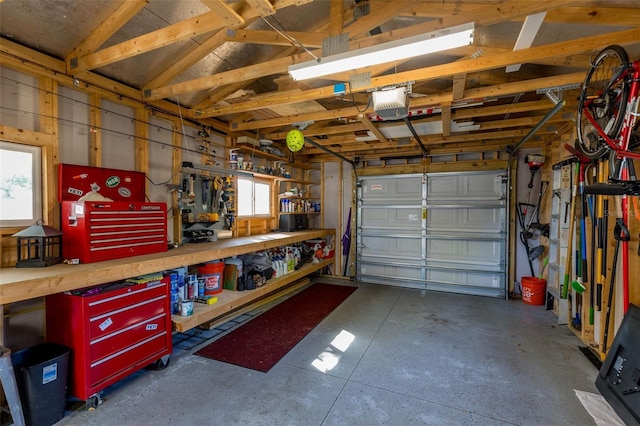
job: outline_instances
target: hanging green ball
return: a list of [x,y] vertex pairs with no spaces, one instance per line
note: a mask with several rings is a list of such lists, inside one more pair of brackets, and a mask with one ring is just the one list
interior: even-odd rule
[[293,152],[298,152],[303,148],[304,144],[304,136],[302,132],[298,129],[294,129],[289,131],[286,138],[287,147]]

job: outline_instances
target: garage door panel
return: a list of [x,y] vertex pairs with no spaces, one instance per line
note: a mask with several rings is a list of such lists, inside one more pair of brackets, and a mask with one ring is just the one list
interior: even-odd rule
[[455,195],[458,193],[459,177],[454,175],[447,176],[438,176],[437,178],[429,179],[427,187],[427,191],[430,197],[434,199],[438,199],[443,198],[447,199],[456,198]]
[[361,275],[368,275],[372,277],[382,277],[391,279],[408,280],[422,280],[422,271],[418,268],[414,268],[390,265],[391,264],[376,264],[362,263],[359,271]]
[[364,199],[369,204],[387,204],[391,205],[399,203],[406,204],[420,204],[421,200],[422,188],[421,178],[414,175],[407,177],[391,178],[387,177],[375,178],[368,178],[363,181],[362,188]]
[[502,194],[502,190],[503,186],[500,177],[493,175],[476,175],[475,177],[467,176],[461,179],[461,187],[460,191],[464,197],[483,198],[489,198],[500,197]]
[[371,259],[380,258],[384,260],[392,257],[398,259],[415,260],[418,266],[421,259],[422,247],[422,243],[420,239],[416,238],[400,238],[378,237],[368,236],[362,238],[359,252],[359,256],[363,259]]
[[447,229],[460,230],[476,230],[479,232],[501,232],[504,226],[503,207],[498,208],[470,208],[448,209],[439,208],[429,209],[427,224],[427,229],[436,231],[440,228],[446,227]]
[[438,283],[443,284],[448,283],[460,287],[469,287],[491,289],[498,291],[503,287],[503,278],[497,274],[478,273],[465,271],[452,271],[431,269],[427,271],[426,278],[428,282]]
[[461,263],[471,262],[487,264],[500,264],[503,257],[503,246],[501,242],[486,241],[444,240],[430,239],[427,243],[428,260],[429,258],[434,265],[438,258],[445,261],[457,261]]
[[488,208],[468,208],[470,209],[459,210],[458,213],[460,217],[460,225],[464,228],[477,229],[485,231],[494,230],[498,231],[502,229],[502,214],[501,210],[494,208],[486,209]]
[[375,228],[386,229],[405,229],[412,232],[421,229],[421,219],[422,211],[420,207],[414,208],[399,208],[395,209],[381,208],[370,208],[362,209],[362,223],[367,225],[365,227],[371,229]]

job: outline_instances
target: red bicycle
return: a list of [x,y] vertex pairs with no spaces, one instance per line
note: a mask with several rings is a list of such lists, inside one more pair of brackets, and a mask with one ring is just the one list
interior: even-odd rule
[[[640,98],[640,60],[630,62],[627,53],[621,46],[611,45],[602,50],[593,61],[584,81],[579,99],[577,118],[578,148],[587,158],[594,160],[599,159],[612,152],[617,159],[628,158],[640,158],[640,152],[635,151],[639,146],[636,126],[638,121],[638,106]],[[615,179],[620,179],[620,176],[610,176]]]
[[[628,196],[640,196],[640,182],[636,180],[633,159],[640,159],[640,138],[637,133],[638,129],[638,109],[640,98],[640,60],[629,61],[627,53],[621,46],[611,45],[602,50],[596,57],[586,75],[579,98],[577,116],[577,150],[590,160],[603,160],[608,155],[611,168],[607,182],[592,184],[585,187],[585,194],[610,195],[616,196],[616,223],[614,234],[616,242],[609,290],[604,335],[603,351],[606,351],[618,255],[621,248],[622,254],[623,309],[626,314],[629,302],[628,245],[630,234],[627,226],[629,213]],[[602,239],[607,231],[606,226],[598,225],[599,233]]]

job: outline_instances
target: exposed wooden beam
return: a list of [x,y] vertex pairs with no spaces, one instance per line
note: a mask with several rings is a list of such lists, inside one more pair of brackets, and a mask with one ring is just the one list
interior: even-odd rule
[[342,33],[343,31],[344,20],[343,17],[344,8],[344,4],[343,0],[330,0],[329,21],[329,31],[330,35],[334,36]]
[[[466,92],[467,99],[471,100],[484,98],[510,95],[533,90],[543,87],[551,87],[555,85],[561,85],[579,83],[584,80],[584,73],[573,73],[571,74],[554,76],[493,86],[470,89]],[[235,124],[232,130],[248,130],[263,129],[282,126],[297,122],[311,120],[329,120],[356,116],[362,111],[355,107],[349,107],[313,114],[298,114],[290,116]],[[411,104],[413,108],[438,105],[444,102],[452,101],[451,92],[442,95],[413,98]],[[460,118],[469,118],[464,113],[466,108],[454,111],[454,118],[459,118],[457,114],[462,114]],[[506,113],[513,108],[517,109],[519,104],[510,104],[500,111]],[[488,115],[497,114],[496,110],[489,110]],[[487,107],[482,107],[483,112]],[[370,107],[368,111],[373,111]]]
[[[285,46],[292,46],[292,41],[277,32],[270,30],[256,30],[238,29],[231,31],[227,31],[227,36],[225,41],[232,42],[270,45]],[[287,35],[291,37],[296,41],[307,48],[321,48],[323,39],[328,36],[328,33],[314,32],[315,33],[304,32],[287,31]]]
[[1,124],[0,125],[0,138],[5,141],[36,146],[53,146],[54,142],[54,135],[41,132],[32,131],[27,129],[17,128]]
[[441,115],[442,125],[442,134],[446,137],[451,135],[451,103],[447,102],[447,103],[442,104],[442,111]]
[[[306,61],[314,58],[308,53],[298,53],[289,57],[281,58],[209,76],[164,87],[157,87],[144,97],[149,100],[161,99],[165,97],[242,81],[246,81],[270,75],[286,73],[289,65]],[[517,0],[509,0],[501,4],[504,8],[497,8],[493,5],[485,7],[475,17],[476,25],[496,23],[506,19],[546,10],[557,4],[566,3],[567,0],[531,2],[524,4]],[[352,50],[418,34],[448,27],[454,25],[466,23],[465,19],[454,17],[395,30],[382,34],[351,41],[348,50]],[[321,48],[311,52],[319,57],[322,53]]]
[[463,98],[466,81],[467,74],[457,74],[453,76],[452,98],[454,101],[459,100]]
[[245,0],[253,9],[255,9],[259,16],[268,16],[272,15],[276,13],[276,8],[271,4],[269,0]]
[[[361,122],[332,126],[320,126],[316,128],[309,127],[303,132],[307,136],[328,136],[337,134],[352,133],[359,131],[366,130],[365,125]],[[278,140],[286,139],[287,130],[282,132],[277,132],[264,134],[267,139]]]
[[145,99],[150,100],[155,100],[190,92],[208,89],[235,83],[240,82],[244,82],[254,79],[277,73],[276,71],[282,69],[286,70],[288,66],[297,62],[300,56],[308,57],[307,53],[302,53],[272,60],[265,63],[251,65],[249,66],[215,74],[167,86],[155,88],[145,93]]
[[366,114],[362,113],[358,117],[360,121],[366,128],[369,131],[381,142],[385,143],[389,143],[389,141],[381,132],[370,120]]
[[[100,67],[158,49],[165,46],[209,32],[217,30],[225,26],[225,19],[216,12],[210,11],[168,26],[159,30],[136,37],[93,53],[77,58],[76,70],[81,71]],[[276,0],[276,6],[280,8],[309,2],[311,0]],[[242,17],[246,20],[260,15],[254,8]]]
[[[438,65],[426,68],[408,71],[386,76],[371,78],[371,84],[359,87],[353,91],[360,92],[401,82],[429,80],[451,76],[463,72],[467,73],[504,67],[508,65],[526,62],[531,58],[542,58],[566,55],[599,49],[613,43],[624,44],[636,42],[640,37],[640,27],[634,29],[599,35],[520,50],[509,52],[499,55],[486,56],[458,61],[454,63]],[[244,103],[210,109],[198,115],[203,117],[222,115],[246,110],[263,108],[280,103],[291,103],[296,101],[279,93],[274,94],[256,96],[255,100],[249,100]],[[332,86],[318,88],[303,92],[301,96],[306,100],[326,98],[328,93],[332,93]]]
[[64,62],[45,54],[36,51],[5,38],[0,38],[0,52],[4,54],[10,61],[10,58],[19,58],[17,59],[26,65],[23,66],[28,68],[30,64],[37,64],[58,74],[66,74],[66,66]]
[[387,3],[383,3],[381,7],[376,8],[375,13],[371,13],[355,21],[351,24],[345,27],[343,31],[349,33],[349,39],[356,39],[367,36],[371,30],[389,21],[402,11],[409,8],[411,6],[411,2],[401,1],[394,1]]
[[90,103],[89,110],[89,165],[96,167],[102,166],[102,133],[101,126],[102,128],[101,97],[97,94],[92,94],[89,98]]
[[118,8],[103,22],[96,28],[91,33],[84,41],[74,48],[73,52],[65,59],[69,70],[77,69],[77,65],[71,64],[80,57],[95,51],[112,36],[147,4],[147,0],[123,0]]
[[572,23],[584,25],[599,25],[629,27],[636,27],[640,25],[640,21],[637,8],[629,8],[607,7],[605,2],[600,2],[603,3],[596,6],[583,5],[567,7],[563,7],[549,11],[545,19],[546,22],[560,23],[563,24]]
[[178,59],[145,85],[143,88],[143,94],[149,93],[155,88],[170,81],[181,73],[195,64],[207,55],[225,42],[227,37],[226,30],[220,30],[200,44],[194,49],[186,53],[183,57]]
[[244,24],[244,18],[237,13],[232,7],[226,4],[224,0],[200,0],[203,4],[207,6],[211,11],[219,14],[225,22],[225,26],[233,27],[240,26]]

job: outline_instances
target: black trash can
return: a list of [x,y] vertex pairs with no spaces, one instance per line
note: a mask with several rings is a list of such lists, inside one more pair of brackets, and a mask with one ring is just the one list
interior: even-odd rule
[[66,400],[70,348],[54,343],[44,343],[17,352],[12,354],[12,360],[26,424],[36,426],[49,426],[64,418]]

